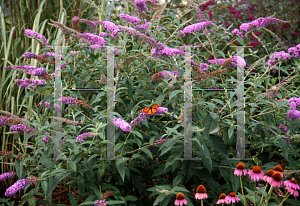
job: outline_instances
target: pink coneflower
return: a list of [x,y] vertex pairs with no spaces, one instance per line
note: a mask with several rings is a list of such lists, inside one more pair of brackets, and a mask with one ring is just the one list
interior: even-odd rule
[[282,181],[282,177],[280,173],[281,172],[274,172],[272,176],[272,179],[270,179],[270,185],[272,185],[274,187],[281,187],[283,183]]
[[201,199],[199,200],[206,199],[208,198],[207,192],[206,194],[206,189],[203,185],[199,185],[196,190],[195,199]]
[[268,170],[263,178],[264,181],[270,184],[270,180],[272,179],[272,175],[274,174],[274,170],[273,169],[269,169],[271,170]]
[[279,172],[281,175],[282,178],[283,176],[283,174],[282,174],[283,170],[281,166],[279,165],[278,165],[274,167],[274,172]]
[[251,180],[258,181],[263,179],[263,175],[264,175],[260,167],[258,166],[254,166],[252,170],[248,172],[249,177],[250,175]]
[[222,204],[226,203],[225,197],[226,199],[226,195],[227,194],[223,193],[219,196],[219,200],[215,203],[218,204]]
[[297,179],[296,181],[293,177],[291,180],[288,180],[284,181],[284,185],[287,187],[291,188],[295,190],[300,190],[300,188],[298,184],[297,183]]
[[299,194],[297,190],[299,190],[300,188],[298,184],[297,183],[297,179],[296,181],[293,177],[291,180],[288,180],[284,181],[284,185],[287,187],[285,189],[289,191],[290,193],[296,197],[300,195]]
[[241,176],[242,176],[243,172],[245,176],[247,173],[247,169],[246,171],[245,167],[243,163],[238,163],[234,172],[234,175]]
[[230,192],[228,196],[227,195],[225,199],[226,203],[227,204],[238,202],[241,200],[237,197],[236,196],[234,192]]
[[179,205],[182,206],[183,204],[187,205],[188,202],[187,201],[185,198],[184,194],[180,192],[176,195],[176,199],[174,203],[175,205]]

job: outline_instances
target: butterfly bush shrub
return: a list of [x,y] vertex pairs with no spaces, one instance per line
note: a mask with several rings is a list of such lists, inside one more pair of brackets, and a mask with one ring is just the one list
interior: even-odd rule
[[[299,203],[292,197],[298,197],[298,178],[295,174],[283,175],[284,170],[297,170],[299,166],[299,136],[299,104],[297,86],[300,48],[298,43],[286,51],[278,42],[261,38],[261,45],[272,45],[260,50],[253,48],[244,48],[245,57],[240,57],[227,40],[234,40],[245,46],[253,41],[253,37],[270,25],[283,25],[287,21],[274,17],[262,17],[241,22],[235,27],[227,28],[209,19],[209,14],[202,13],[211,5],[198,5],[190,0],[188,5],[179,4],[183,13],[192,12],[196,18],[186,19],[188,15],[177,17],[179,8],[170,3],[158,6],[154,1],[137,0],[130,3],[130,13],[121,13],[115,21],[88,19],[78,16],[72,17],[72,28],[52,20],[48,25],[62,30],[64,35],[57,42],[66,39],[69,47],[63,50],[61,68],[53,66],[59,55],[54,53],[54,43],[33,31],[26,31],[26,35],[37,40],[44,47],[43,54],[24,53],[25,63],[21,66],[11,66],[2,69],[19,71],[43,81],[43,85],[37,83],[31,90],[46,94],[43,100],[35,103],[36,116],[31,122],[9,117],[9,112],[0,118],[1,126],[6,125],[17,135],[23,136],[23,143],[29,151],[21,158],[11,156],[18,181],[6,189],[5,200],[18,191],[24,191],[24,202],[41,195],[43,204],[51,204],[52,191],[60,184],[67,184],[69,188],[79,192],[77,200],[70,192],[70,201],[87,205],[126,204],[172,205],[221,204],[235,204],[246,205],[247,201],[279,204],[286,202]],[[245,155],[252,160],[236,160],[236,85],[238,76],[237,71],[240,67],[244,68],[245,124]],[[185,108],[185,99],[186,45],[192,46],[191,61],[193,86],[191,107]],[[186,109],[192,110],[192,155],[198,161],[184,160],[186,116]],[[114,117],[109,119],[107,103],[108,65],[114,68]],[[115,125],[114,159],[106,160],[108,132],[107,121]],[[61,72],[62,97],[54,102],[53,93],[53,82]],[[61,144],[60,160],[52,159],[56,143]],[[57,139],[55,121],[62,121],[61,139]],[[272,193],[273,187],[282,189],[286,197],[279,197]],[[25,87],[35,83],[17,79],[16,84]],[[140,111],[157,104],[161,105],[147,113]],[[37,60],[39,67],[26,66],[33,59]],[[62,111],[62,117],[52,117],[53,112]],[[3,180],[12,177],[15,173],[1,175]],[[114,46],[111,54],[107,46]],[[111,55],[114,59],[111,65]]]

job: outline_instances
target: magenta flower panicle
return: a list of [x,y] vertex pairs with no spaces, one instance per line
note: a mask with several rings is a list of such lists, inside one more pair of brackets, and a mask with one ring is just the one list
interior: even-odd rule
[[137,24],[141,22],[141,20],[139,18],[135,17],[122,13],[118,16],[124,20],[133,24]]
[[84,142],[84,138],[85,139],[88,137],[94,136],[98,135],[98,133],[86,132],[88,133],[84,133],[78,136],[77,135],[76,142],[78,142],[78,141],[83,143]]
[[16,172],[7,172],[0,175],[0,182],[4,180],[12,177],[16,175]]

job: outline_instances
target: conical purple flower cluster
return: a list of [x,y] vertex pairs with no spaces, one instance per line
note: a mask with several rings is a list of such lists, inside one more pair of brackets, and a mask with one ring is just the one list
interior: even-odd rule
[[269,24],[273,24],[281,22],[283,23],[284,21],[280,19],[270,17],[264,18],[261,17],[249,23],[242,23],[240,27],[240,30],[246,31],[246,32],[250,31],[253,26],[255,28],[258,29],[261,27],[265,27],[269,25]]
[[206,22],[202,22],[190,25],[184,28],[182,32],[185,33],[193,33],[199,30],[201,30],[208,26],[212,25],[213,22],[211,21],[204,21]]
[[[172,75],[176,77],[178,79],[179,78],[178,75],[178,71],[176,70],[172,73],[169,71],[162,71],[161,73],[164,78],[167,79],[168,77],[167,73]],[[170,76],[169,81],[174,79],[171,77]]]
[[18,125],[14,125],[10,127],[10,130],[13,131],[22,131],[28,133],[33,133],[34,131],[35,130],[23,124],[16,124]]
[[139,18],[135,17],[122,13],[118,16],[124,20],[133,24],[137,24],[141,22],[141,20]]
[[35,53],[27,52],[23,54],[23,57],[26,58],[30,58],[37,59],[37,55]]
[[26,78],[25,79],[25,80],[20,79],[16,79],[14,80],[16,85],[19,86],[23,87],[21,88],[26,88],[27,86],[31,86],[31,88],[34,87],[32,88],[36,87],[33,85],[42,85],[44,84],[44,80],[43,79],[41,80],[33,80]]
[[98,133],[86,132],[88,133],[84,133],[80,135],[76,138],[76,142],[80,141],[81,142],[83,143],[85,141],[83,140],[89,137],[98,135]]
[[0,175],[0,181],[2,181],[6,179],[10,178],[16,175],[16,172],[7,172],[5,173]]
[[45,37],[38,33],[32,30],[28,29],[25,30],[25,35],[29,36],[27,37],[37,38],[42,44],[46,45],[50,45],[47,41],[47,39]]
[[135,5],[137,9],[138,13],[139,11],[144,12],[146,9],[146,5],[144,0],[135,0]]
[[[158,55],[153,58],[157,58],[157,56],[163,56],[163,55],[167,57],[168,56],[174,56],[181,55],[185,55],[185,52],[181,51],[177,49],[166,47],[163,49],[158,51],[157,54]],[[157,49],[155,48],[153,48],[151,52],[151,55],[156,55],[156,53]]]
[[118,127],[124,131],[129,132],[131,131],[131,127],[129,123],[128,123],[124,120],[120,118],[115,117],[113,123]]
[[207,61],[210,63],[213,64],[221,64],[227,59],[212,59]]
[[233,56],[231,59],[232,66],[235,67],[239,66],[240,67],[244,67],[246,66],[246,62],[242,57],[238,56]]
[[275,52],[272,56],[271,54],[269,61],[268,59],[267,63],[270,67],[274,64],[278,62],[279,58],[281,58],[283,60],[289,59],[291,58],[289,53],[283,52],[285,51],[281,51],[279,52]]

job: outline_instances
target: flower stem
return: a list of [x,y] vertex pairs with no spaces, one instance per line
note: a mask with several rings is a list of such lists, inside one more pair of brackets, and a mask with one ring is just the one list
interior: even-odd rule
[[288,198],[290,195],[290,193],[288,192],[285,197],[284,197],[282,201],[278,206],[281,206],[286,199],[288,199]]
[[267,204],[271,195],[271,194],[273,190],[274,189],[272,185],[271,186],[271,187],[268,193],[268,197],[266,201],[265,200],[266,204]]
[[203,199],[201,199],[201,206],[203,206]]
[[244,192],[243,192],[242,179],[240,175],[240,180],[242,193],[243,196],[244,206],[246,206],[245,201]]
[[[268,184],[267,182],[264,190],[265,192],[266,189]],[[263,194],[262,197],[260,201],[260,203],[261,203],[263,199]]]
[[254,206],[256,206],[256,181],[254,181],[254,198],[255,202],[254,200]]

